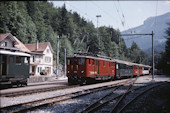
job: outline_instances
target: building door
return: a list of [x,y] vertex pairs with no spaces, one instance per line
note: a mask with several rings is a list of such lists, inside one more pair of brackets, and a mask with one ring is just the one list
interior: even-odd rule
[[35,74],[35,66],[32,66],[32,73]]
[[6,75],[7,73],[7,56],[3,55],[2,60],[2,75]]
[[46,72],[47,70],[47,75],[49,75],[49,67],[45,68],[47,69]]

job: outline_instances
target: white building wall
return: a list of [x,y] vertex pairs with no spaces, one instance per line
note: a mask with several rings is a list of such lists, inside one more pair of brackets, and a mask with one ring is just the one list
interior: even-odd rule
[[0,46],[5,46],[5,42],[7,42],[7,47],[13,47],[12,42],[9,38],[7,38],[3,40],[0,44]]
[[[33,64],[36,65],[35,71],[35,75],[40,75],[40,72],[43,70],[47,70],[47,68],[51,69],[49,71],[49,75],[48,73],[49,76],[53,75],[53,54],[48,45],[47,48],[44,50],[43,55],[37,55],[33,54],[35,55],[32,54],[30,60],[30,64]],[[32,71],[32,66],[30,65],[30,74]],[[34,57],[34,63],[33,60],[33,55]]]
[[[44,64],[45,67],[43,68],[50,68],[49,73],[50,71],[49,75],[53,75],[53,54],[49,46],[47,46],[43,53],[44,54],[43,58],[43,62],[45,65]],[[50,60],[49,61],[49,59],[50,59]]]

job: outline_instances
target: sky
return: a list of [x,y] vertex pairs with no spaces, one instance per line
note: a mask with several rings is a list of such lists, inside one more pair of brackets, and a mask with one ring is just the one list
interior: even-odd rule
[[127,30],[127,29],[131,28],[136,27],[143,24],[143,23],[147,18],[157,16],[170,12],[170,0],[144,1],[130,1],[126,0],[120,1],[95,1],[81,1],[77,0],[79,1],[52,1],[55,7],[62,7],[65,2],[66,6],[66,9],[69,11],[76,12],[82,17],[86,19],[84,20],[91,21],[92,21],[96,28],[97,26],[97,19],[96,15],[101,15],[101,17],[98,17],[98,26],[110,26],[121,31]]

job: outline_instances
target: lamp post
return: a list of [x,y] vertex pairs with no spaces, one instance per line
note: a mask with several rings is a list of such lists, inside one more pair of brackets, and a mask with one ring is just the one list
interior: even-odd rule
[[[100,49],[100,38],[98,28],[98,18],[102,16],[100,15],[96,15],[97,19],[97,38],[99,38],[99,49]],[[100,50],[99,50],[99,51],[100,51]]]

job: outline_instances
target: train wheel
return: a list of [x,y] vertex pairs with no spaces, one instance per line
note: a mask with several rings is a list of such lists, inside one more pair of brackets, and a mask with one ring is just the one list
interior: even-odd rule
[[22,83],[18,82],[16,83],[17,87],[21,87],[22,85]]
[[73,79],[69,77],[68,80],[68,85],[73,85],[77,84],[76,80]]
[[115,77],[113,75],[111,78],[111,81],[114,81],[115,79]]
[[119,75],[114,78],[117,80],[121,78],[121,77]]

